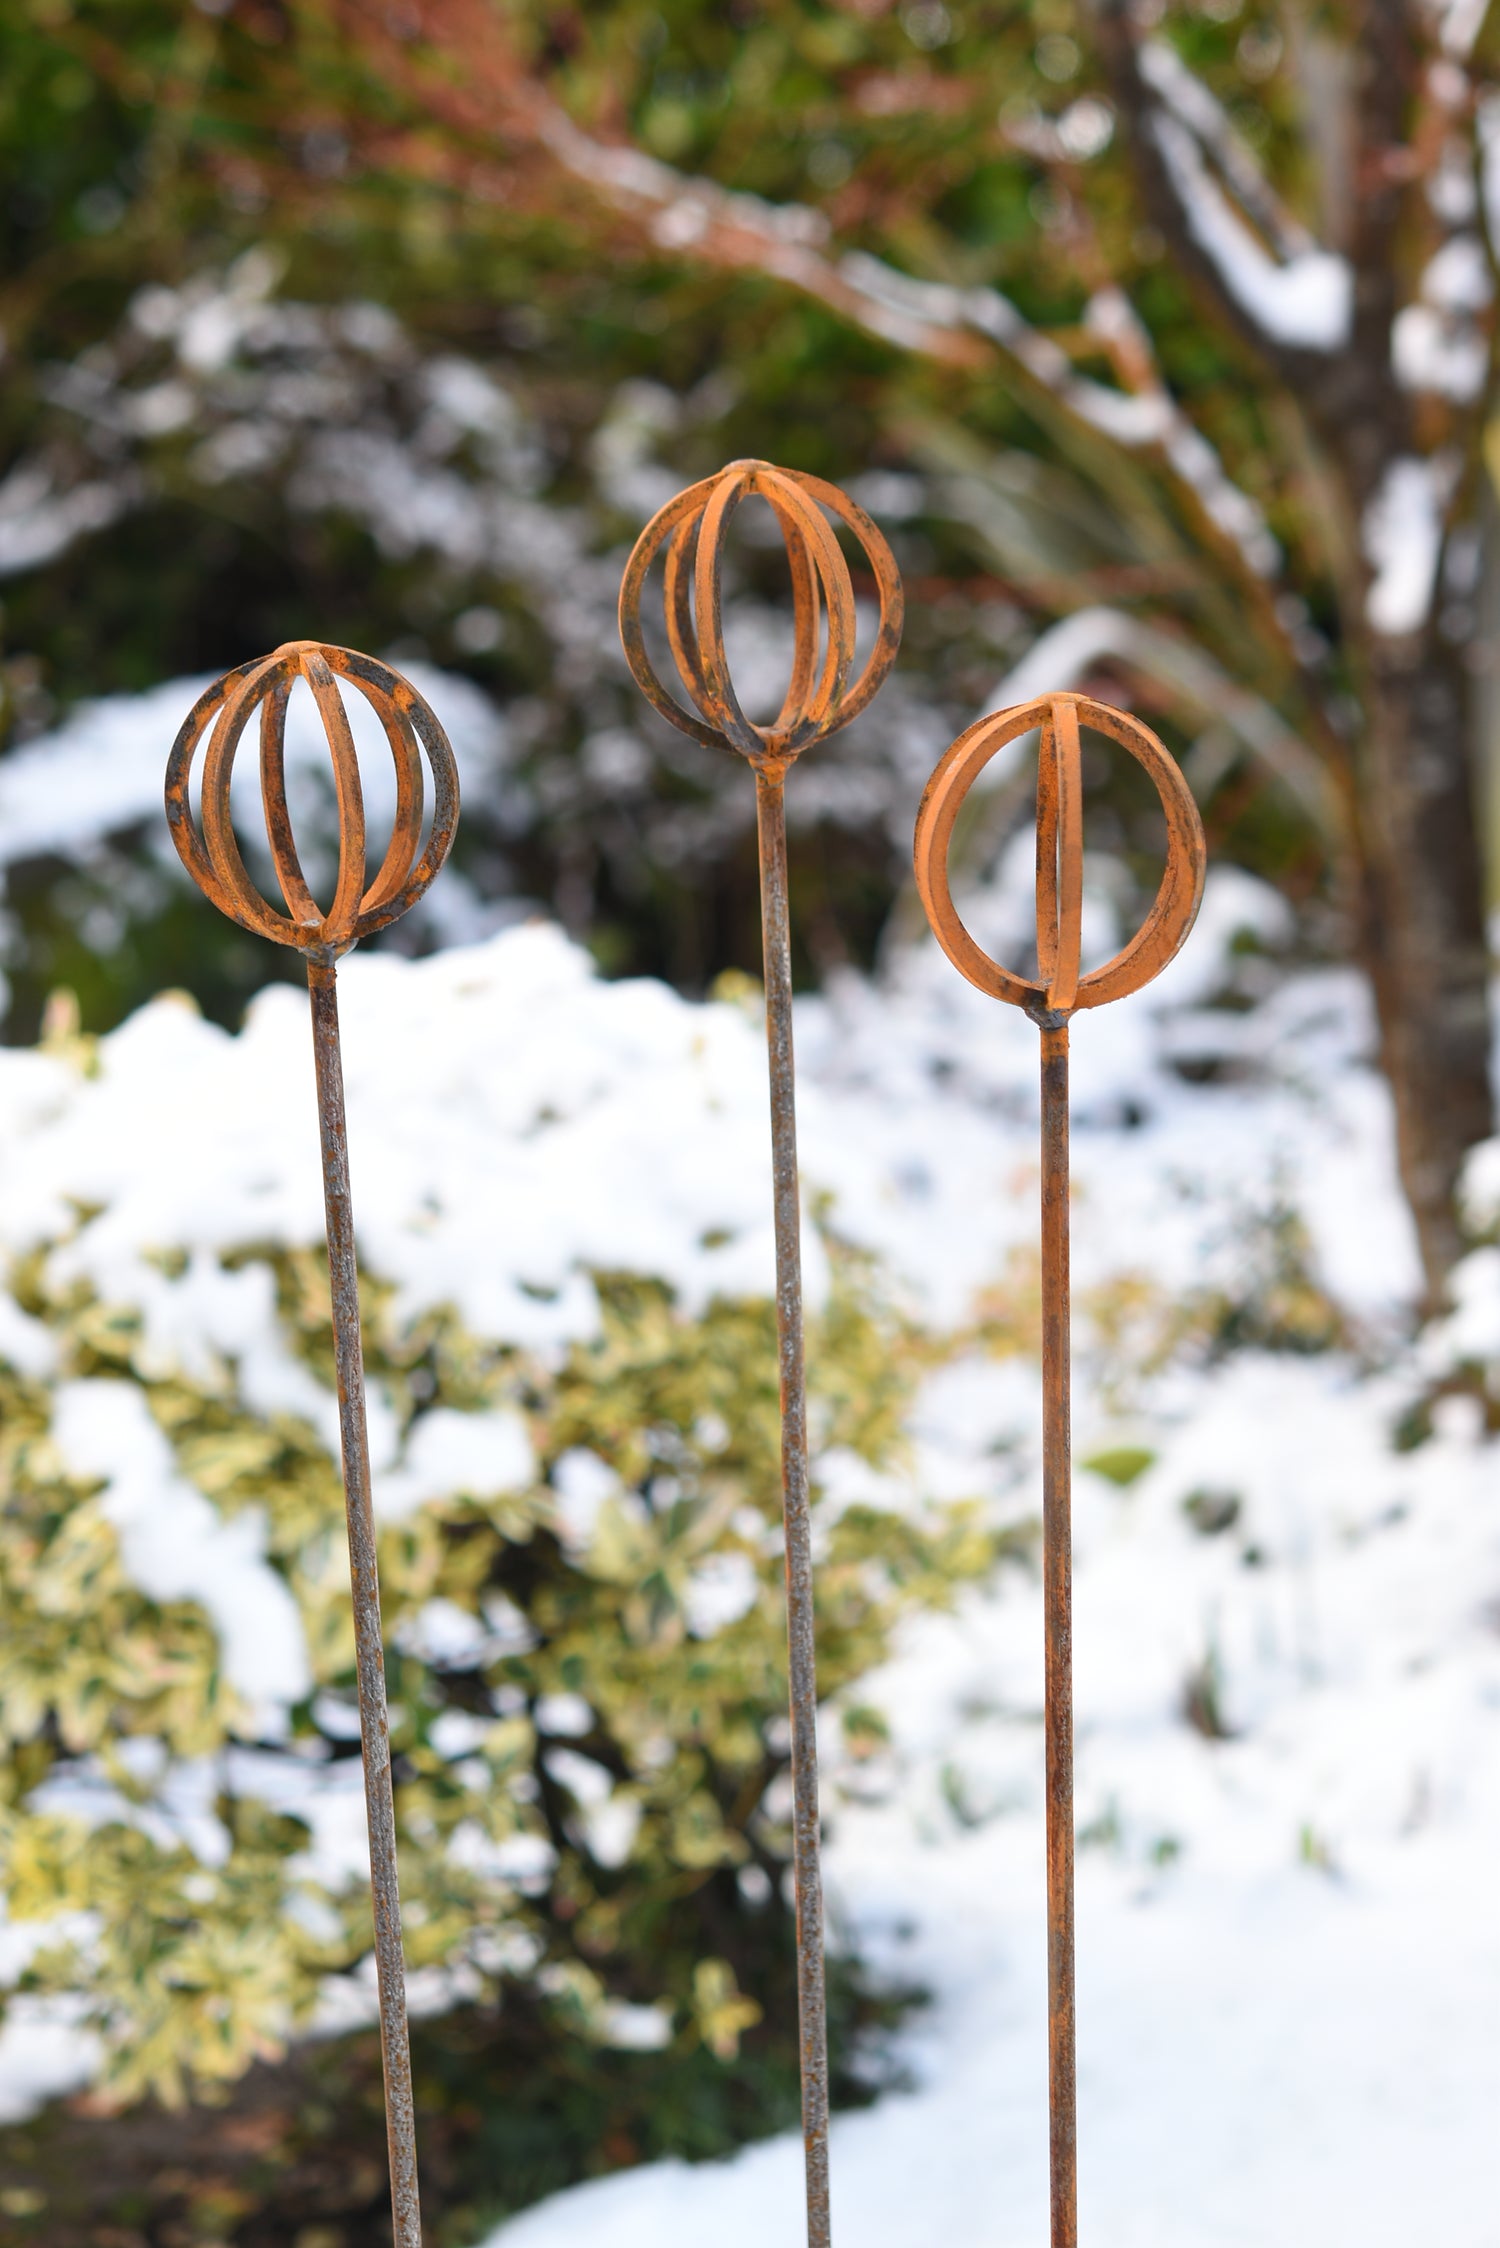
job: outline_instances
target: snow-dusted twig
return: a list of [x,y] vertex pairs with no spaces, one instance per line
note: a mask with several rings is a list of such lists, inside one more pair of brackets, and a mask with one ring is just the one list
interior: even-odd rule
[[1300,351],[1335,352],[1349,342],[1352,327],[1353,275],[1347,260],[1310,243],[1283,259],[1270,255],[1214,178],[1198,135],[1176,115],[1162,109],[1152,119],[1152,129],[1187,228],[1239,308],[1270,341]]
[[683,173],[631,146],[601,142],[571,121],[507,48],[499,18],[478,0],[420,0],[423,35],[441,52],[465,57],[463,77],[426,68],[415,48],[398,40],[368,0],[344,0],[345,17],[385,71],[444,125],[471,139],[542,157],[590,190],[650,244],[728,268],[755,270],[786,282],[887,343],[956,365],[982,366],[989,344],[1081,421],[1130,450],[1154,455],[1250,572],[1261,578],[1275,570],[1278,552],[1256,504],[1235,485],[1216,452],[1158,381],[1140,391],[1117,390],[1079,375],[1061,346],[1033,327],[1007,297],[990,287],[965,288],[917,279],[865,252],[838,253],[826,215],[802,205],[771,203]]
[[1313,236],[1283,205],[1255,156],[1215,97],[1164,38],[1151,38],[1141,44],[1139,63],[1141,77],[1160,98],[1164,108],[1195,138],[1248,216],[1254,221],[1281,260],[1291,260],[1319,248]]

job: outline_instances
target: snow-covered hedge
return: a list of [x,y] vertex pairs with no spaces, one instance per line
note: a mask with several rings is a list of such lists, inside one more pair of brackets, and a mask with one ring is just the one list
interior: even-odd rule
[[[1274,964],[1274,900],[1232,873],[1212,883],[1199,931],[1160,987],[1079,1023],[1075,1047],[1078,1790],[1091,2082],[1119,2117],[1106,2177],[1173,2244],[1207,2238],[1208,2187],[1180,2210],[1162,2145],[1184,2118],[1271,2236],[1277,2185],[1243,2119],[1314,2107],[1330,2135],[1323,2208],[1342,2208],[1374,2115],[1401,2117],[1416,2208],[1439,2173],[1469,2208],[1492,2028],[1493,1917],[1476,1908],[1494,1860],[1496,1479],[1473,1404],[1448,1400],[1415,1451],[1391,1442],[1426,1377],[1403,1336],[1416,1271],[1358,979]],[[764,1051],[753,1009],[598,979],[585,955],[539,924],[420,962],[354,957],[342,970],[356,1204],[361,1219],[415,1985],[429,2003],[500,1982],[518,2019],[558,2037],[729,2050],[755,2005],[784,2003],[789,1952],[780,1874],[780,1661]],[[0,1055],[4,1507],[5,1981],[33,1972],[0,2033],[0,2113],[97,2067],[101,2032],[120,2084],[236,2067],[261,2039],[366,2008],[360,1830],[306,1002],[276,987],[232,1037],[164,998],[105,1039]],[[841,2127],[840,2189],[872,2241],[920,2233],[921,2143],[940,2146],[954,2214],[991,2205],[1000,2115],[1018,2240],[1044,2229],[1039,1600],[1026,1570],[924,1616],[1036,1512],[1035,1031],[912,945],[878,985],[847,978],[797,1008],[819,1455],[831,1899],[864,1958],[938,1999],[906,2054],[922,2089]],[[786,2141],[726,2172],[657,2172],[524,2221],[540,2241],[649,2236],[668,2193],[735,2242],[795,2218],[797,2146]],[[966,912],[996,948],[1023,943],[1029,850]],[[1452,2097],[1416,2109],[1398,2087],[1446,2072]],[[1416,1925],[1444,1929],[1441,1960],[1411,1944]],[[1097,893],[1090,942],[1116,941]]]
[[[372,1415],[410,1961],[427,2004],[507,1984],[576,2034],[621,2045],[702,2039],[726,2057],[761,2010],[739,1982],[784,1916],[784,1676],[775,1351],[767,1279],[763,1061],[755,1028],[732,1006],[690,1007],[659,986],[604,986],[556,932],[538,927],[420,964],[358,959],[344,968],[355,1188],[365,1258]],[[117,2090],[165,2093],[235,2073],[297,2026],[367,2004],[368,1913],[347,1578],[305,1001],[272,988],[235,1038],[164,998],[105,1040],[0,1056],[9,1292],[0,1296],[0,1567],[6,1958],[21,2023],[63,2000]],[[895,1480],[881,1498],[822,1507],[822,1682],[834,1694],[883,1655],[894,1620],[984,1569],[995,1547],[962,1505],[924,1508]],[[819,1452],[866,1474],[896,1460],[919,1343],[848,1249],[814,1256],[813,1400]]]

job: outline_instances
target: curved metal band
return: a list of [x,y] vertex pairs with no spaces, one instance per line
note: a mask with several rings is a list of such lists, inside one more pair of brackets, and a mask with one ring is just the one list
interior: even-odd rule
[[[349,649],[296,641],[226,675],[200,697],[177,736],[169,759],[165,793],[168,824],[179,855],[196,884],[231,920],[254,933],[315,956],[334,957],[401,916],[427,889],[448,855],[458,816],[458,774],[448,738],[423,698],[391,667]],[[307,887],[286,801],[285,722],[292,686],[304,678],[319,709],[332,761],[339,825],[339,869],[333,902],[325,914]],[[366,886],[366,825],[357,754],[338,679],[346,679],[364,695],[380,721],[393,756],[397,805],[390,840],[373,881]],[[231,821],[230,794],[234,760],[247,724],[260,711],[260,780],[268,846],[288,911],[280,911],[259,894],[246,868]],[[205,736],[200,829],[193,821],[189,791],[193,764]],[[423,752],[433,781],[434,811],[426,848],[418,858],[424,807]]]
[[[891,667],[899,646],[904,609],[901,581],[888,545],[869,517],[838,488],[807,474],[744,460],[681,492],[651,520],[637,541],[623,577],[619,607],[621,639],[639,688],[663,718],[704,745],[734,749],[757,765],[786,765],[808,746],[847,725],[870,701]],[[793,585],[795,644],[790,680],[780,712],[771,726],[758,727],[744,715],[733,686],[723,642],[721,592],[724,542],[735,510],[750,496],[763,497],[773,510],[786,544]],[[824,512],[825,508],[853,533],[876,580],[881,617],[871,656],[851,685],[856,632],[854,591],[847,562]],[[664,604],[669,645],[695,711],[685,709],[657,674],[646,652],[640,614],[649,570],[666,548]]]
[[[1057,694],[981,719],[954,742],[934,770],[924,793],[916,824],[914,863],[918,890],[932,930],[953,965],[980,990],[1030,1012],[1064,1015],[1124,997],[1152,980],[1173,958],[1190,932],[1201,902],[1206,870],[1206,845],[1198,810],[1177,763],[1155,735],[1132,716],[1083,695]],[[954,907],[949,887],[948,860],[957,813],[981,770],[1000,749],[1036,727],[1042,730],[1037,799],[1037,947],[1040,981],[1031,983],[992,960],[968,933]],[[1106,965],[1079,976],[1082,887],[1081,789],[1079,731],[1081,724],[1106,734],[1134,756],[1153,780],[1162,802],[1168,833],[1167,863],[1151,910],[1137,935]]]

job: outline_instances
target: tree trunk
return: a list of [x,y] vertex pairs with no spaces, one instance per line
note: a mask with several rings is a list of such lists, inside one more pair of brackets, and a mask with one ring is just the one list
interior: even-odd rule
[[[1354,193],[1341,222],[1353,286],[1353,319],[1347,342],[1325,351],[1288,344],[1245,309],[1203,243],[1163,155],[1160,106],[1144,77],[1129,0],[1093,0],[1100,50],[1124,119],[1144,208],[1214,318],[1253,353],[1271,387],[1296,406],[1342,493],[1343,508],[1328,527],[1346,641],[1362,688],[1362,740],[1353,775],[1360,955],[1373,983],[1380,1033],[1380,1058],[1394,1095],[1400,1177],[1417,1229],[1427,1308],[1436,1309],[1462,1244],[1454,1197],[1465,1153],[1492,1130],[1484,918],[1471,676],[1430,624],[1406,636],[1379,636],[1362,619],[1368,585],[1360,532],[1394,462],[1432,458],[1432,398],[1415,396],[1396,378],[1390,338],[1402,300],[1399,243],[1417,202],[1428,218],[1426,164],[1408,140],[1417,125],[1428,44],[1406,0],[1367,0],[1346,59],[1359,102],[1340,130],[1355,132]],[[1473,453],[1483,412],[1478,401],[1448,413],[1448,435]],[[1305,683],[1314,703],[1326,688],[1314,674]]]
[[1373,985],[1380,1031],[1381,1061],[1394,1095],[1399,1172],[1416,1223],[1429,1309],[1440,1305],[1447,1274],[1463,1249],[1454,1196],[1465,1154],[1493,1129],[1483,893],[1470,717],[1471,682],[1460,656],[1428,634],[1372,641],[1365,736],[1359,764],[1357,823],[1361,865],[1360,950]]

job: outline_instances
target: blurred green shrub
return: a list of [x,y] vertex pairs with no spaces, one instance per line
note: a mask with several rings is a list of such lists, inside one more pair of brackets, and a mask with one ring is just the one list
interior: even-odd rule
[[[382,1525],[381,1558],[409,1963],[427,2011],[494,2006],[566,2073],[568,2051],[625,2048],[734,2061],[742,2039],[780,2042],[790,2013],[778,1428],[772,1307],[724,1301],[688,1319],[657,1282],[619,1275],[602,1279],[603,1332],[550,1364],[481,1343],[444,1315],[401,1328],[378,1285],[366,1291],[371,1374],[410,1431],[434,1412],[514,1411],[530,1433],[536,1472],[518,1489],[458,1488]],[[99,1492],[70,1475],[51,1434],[48,1387],[0,1370],[1,1849],[8,1914],[41,1938],[19,1987],[81,1994],[104,2051],[103,2087],[120,2100],[211,2093],[328,2012],[329,1989],[353,1985],[371,1942],[360,1850],[329,1843],[326,1811],[357,1800],[352,1640],[338,1467],[307,1422],[252,1413],[231,1367],[203,1386],[143,1369],[129,1311],[39,1294],[35,1263],[15,1278],[16,1300],[57,1335],[65,1374],[138,1385],[182,1475],[224,1515],[263,1510],[268,1558],[293,1592],[314,1679],[279,1739],[254,1722],[226,1680],[216,1631],[194,1603],[154,1603],[129,1580]],[[902,1615],[944,1603],[993,1564],[997,1543],[970,1509],[915,1504],[904,1514],[820,1507],[820,1688],[835,1697],[880,1660]],[[902,1410],[926,1347],[847,1261],[810,1339],[817,1443],[889,1464],[899,1453]],[[271,1255],[283,1333],[305,1365],[331,1380],[327,1287],[316,1253]]]

